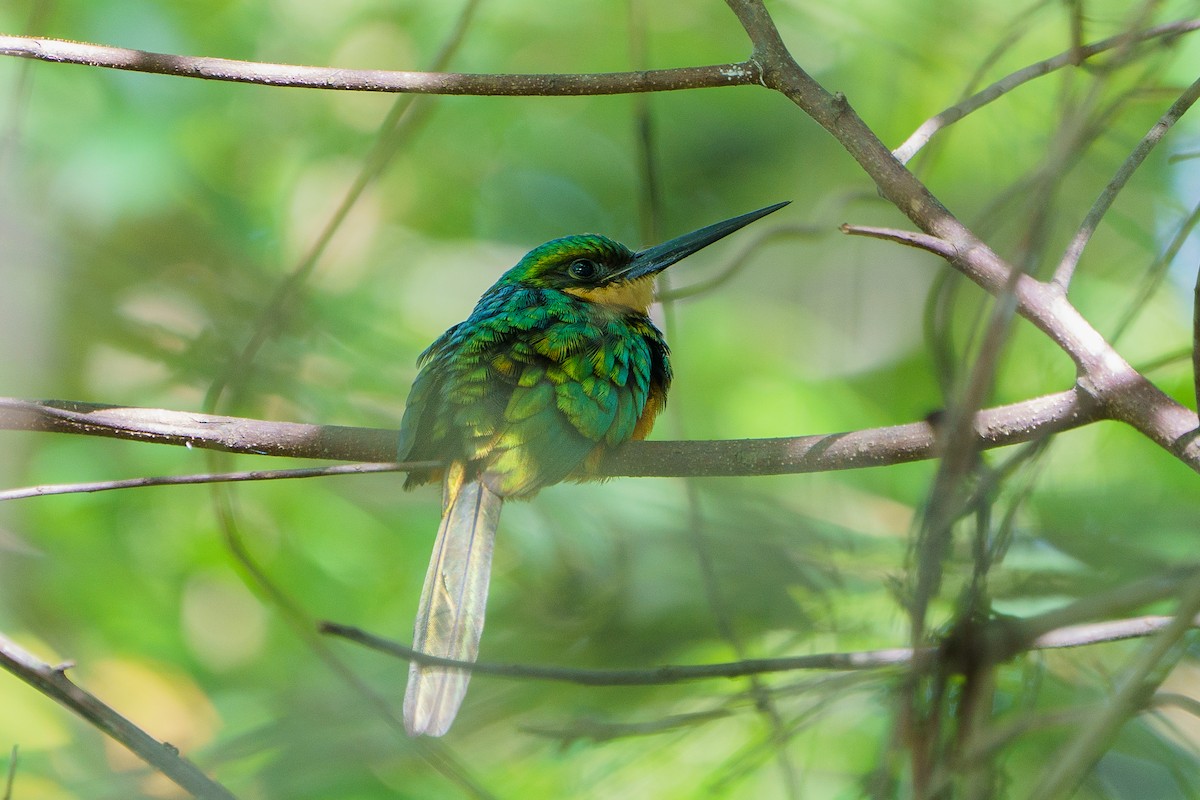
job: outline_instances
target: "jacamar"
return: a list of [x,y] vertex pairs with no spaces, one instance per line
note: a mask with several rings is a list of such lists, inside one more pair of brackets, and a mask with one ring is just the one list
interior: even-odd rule
[[[594,474],[603,454],[629,440],[645,438],[664,405],[672,376],[668,346],[648,315],[655,276],[670,265],[787,204],[780,203],[699,229],[659,245],[635,252],[604,236],[592,234],[561,237],[534,248],[483,294],[468,319],[450,328],[418,358],[421,368],[408,397],[399,440],[399,461],[444,461],[445,468],[410,471],[404,488],[439,480],[443,482],[443,510],[416,617],[412,647],[428,654],[464,661],[475,661],[483,626],[495,532],[504,499],[532,497],[540,488],[566,479],[583,480]],[[470,673],[460,669],[411,664],[403,717],[409,734],[441,736],[448,730],[465,695]]]

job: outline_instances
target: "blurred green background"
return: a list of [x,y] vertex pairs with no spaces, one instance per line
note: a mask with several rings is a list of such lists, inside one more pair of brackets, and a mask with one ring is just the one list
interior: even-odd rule
[[[941,326],[926,325],[926,298],[947,266],[919,252],[838,234],[841,222],[907,227],[836,143],[780,95],[746,86],[631,98],[420,98],[421,119],[348,216],[299,293],[271,321],[272,335],[218,409],[225,414],[327,424],[396,427],[419,353],[532,245],[567,232],[598,231],[637,246],[786,198],[789,208],[670,271],[672,289],[710,278],[772,227],[796,230],[769,238],[729,282],[664,309],[677,378],[655,438],[741,438],[830,432],[912,422],[939,408],[987,304],[979,290],[959,284]],[[904,797],[904,768],[883,758],[895,723],[896,674],[783,674],[765,678],[776,722],[758,709],[746,679],[630,690],[477,678],[452,733],[441,743],[414,743],[387,725],[384,712],[324,663],[278,603],[246,576],[223,538],[211,489],[199,486],[39,498],[0,505],[0,630],[49,662],[74,660],[73,679],[187,755],[243,798],[456,797],[466,790],[435,765],[449,753],[473,782],[500,797],[857,797],[880,768]],[[0,58],[0,393],[201,411],[209,388],[255,333],[268,298],[307,253],[365,162],[394,97],[223,84]],[[556,487],[504,510],[482,659],[584,667],[634,667],[907,645],[907,617],[892,588],[904,579],[914,516],[927,498],[932,463],[833,474],[691,481],[648,479]],[[946,131],[914,165],[935,193],[1002,253],[1038,268],[1053,264],[1099,190],[1200,64],[1195,33],[1106,70],[1068,70],[1026,85]],[[1009,556],[992,577],[996,609],[1016,614],[1042,610],[1194,559],[1200,536],[1196,475],[1133,432],[1108,423],[1063,434],[1039,464],[1029,497],[1002,492],[997,517],[1018,502]],[[965,92],[1068,47],[1070,4],[955,0],[790,1],[768,4],[797,60],[829,89],[841,92],[890,147]],[[310,620],[333,619],[407,642],[440,506],[436,489],[403,494],[397,474],[243,485],[232,490],[234,516],[249,553]],[[0,6],[0,30],[174,53],[355,68],[423,69],[455,24],[459,3],[418,2],[13,0]],[[631,69],[630,24],[645,31],[651,68],[743,60],[748,41],[727,6],[715,0],[644,4],[483,0],[449,69],[467,72],[581,72]],[[1111,334],[1197,198],[1196,126],[1186,118],[1135,176],[1087,250],[1071,297],[1102,333]],[[12,677],[0,675],[0,752],[20,746],[14,799],[178,796],[115,744]],[[213,463],[201,452],[83,437],[1,432],[0,487],[209,471]],[[1198,795],[1196,718],[1149,714],[1127,724],[1078,796],[1183,798]],[[1000,671],[996,719],[1100,703],[1137,642],[1030,656]],[[1150,377],[1190,405],[1190,291],[1197,249],[1186,245],[1118,346],[1135,365],[1173,356]],[[1005,350],[993,402],[1011,402],[1071,387],[1072,364],[1022,322]],[[996,763],[995,796],[1022,796],[1072,729],[1053,726],[1014,740]],[[335,640],[325,645],[398,713],[407,666]],[[663,204],[654,226],[646,217],[636,115],[647,102]],[[1128,2],[1083,2],[1086,41],[1119,33],[1137,17]],[[932,623],[942,624],[971,565],[965,538]],[[1200,671],[1187,660],[1167,680],[1171,690],[1196,695]],[[1162,2],[1142,25],[1195,13],[1194,2]],[[220,461],[223,469],[275,468],[288,463],[243,457]]]

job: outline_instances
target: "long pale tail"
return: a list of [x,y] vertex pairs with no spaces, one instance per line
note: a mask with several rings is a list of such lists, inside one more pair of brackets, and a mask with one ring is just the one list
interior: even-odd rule
[[[463,661],[474,661],[477,657],[484,621],[495,533],[503,499],[478,481],[469,481],[455,491],[447,482],[447,503],[439,528],[421,596],[414,629],[413,648],[428,654]],[[470,674],[464,670],[411,663],[403,710],[405,726],[410,735],[440,736],[446,733],[455,717],[467,690]]]

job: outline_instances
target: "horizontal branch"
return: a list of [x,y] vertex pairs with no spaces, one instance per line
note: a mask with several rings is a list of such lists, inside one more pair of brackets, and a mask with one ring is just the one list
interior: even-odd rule
[[322,477],[340,475],[403,471],[410,469],[437,468],[441,463],[434,461],[415,462],[356,463],[322,467],[268,470],[258,470],[161,476],[143,476],[135,478],[73,483],[61,483],[29,486],[0,491],[0,502],[31,497],[79,493],[88,493],[155,486],[196,485],[200,484],[245,482]]
[[[899,648],[840,653],[829,653],[777,658],[749,659],[733,662],[692,665],[666,665],[642,669],[596,669],[482,662],[467,662],[428,655],[397,642],[374,635],[355,627],[327,622],[322,624],[320,630],[324,633],[351,641],[382,653],[424,665],[456,667],[475,674],[524,679],[557,681],[592,686],[638,686],[671,684],[683,681],[743,677],[750,675],[802,670],[867,670],[908,664],[913,660],[911,648]],[[922,651],[924,655],[932,655],[934,650]]]
[[107,705],[71,681],[66,675],[66,666],[54,667],[38,659],[7,638],[0,636],[0,667],[75,713],[125,747],[195,797],[216,800],[233,800],[234,796],[225,788],[208,777],[169,743],[158,741]]
[[[368,462],[387,462],[395,460],[398,432],[394,430],[279,422],[154,409],[124,407],[66,401],[32,401],[0,397],[0,429],[58,432],[169,444],[258,455]],[[678,477],[691,476],[739,476],[804,473],[887,465],[928,459],[937,456],[936,433],[932,424],[921,422],[848,432],[766,439],[630,442],[610,455],[601,466],[600,476]],[[1103,419],[1103,415],[1084,393],[1074,390],[981,411],[973,422],[980,447],[987,449],[1024,442]]]
[[574,96],[620,94],[760,84],[760,74],[752,61],[670,69],[588,74],[480,74],[348,69],[267,63],[218,58],[167,54],[55,39],[0,35],[0,55],[145,73],[272,86],[370,92],[486,96]]
[[[641,669],[597,669],[483,662],[467,662],[429,655],[392,640],[377,636],[355,627],[325,621],[319,629],[324,633],[351,641],[376,651],[422,665],[452,667],[478,674],[521,679],[557,681],[592,686],[638,686],[671,684],[685,681],[740,677],[801,670],[858,671],[910,665],[915,661],[938,657],[939,648],[896,648],[756,659],[698,665],[665,665]],[[1066,627],[1048,632],[1032,640],[1027,650],[1064,649],[1149,636],[1163,629],[1175,619],[1169,616],[1142,616]],[[1193,627],[1200,627],[1200,617],[1192,621]]]
[[0,397],[0,429],[50,431],[168,444],[249,454],[331,460],[380,462],[394,460],[397,432],[385,429],[358,428],[266,421],[198,413],[65,401],[30,401]]

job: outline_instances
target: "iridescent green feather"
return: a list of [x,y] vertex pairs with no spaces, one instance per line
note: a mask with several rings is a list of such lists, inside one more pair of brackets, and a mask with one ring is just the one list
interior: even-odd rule
[[[422,371],[413,387],[402,426],[401,459],[467,461],[470,474],[487,476],[488,484],[503,495],[528,495],[571,474],[599,446],[613,446],[629,439],[652,391],[664,393],[670,377],[666,346],[657,330],[642,313],[595,304],[560,291],[526,287],[504,278],[483,296],[470,318],[446,333],[421,357]],[[436,479],[436,471],[410,473],[407,486]]]

